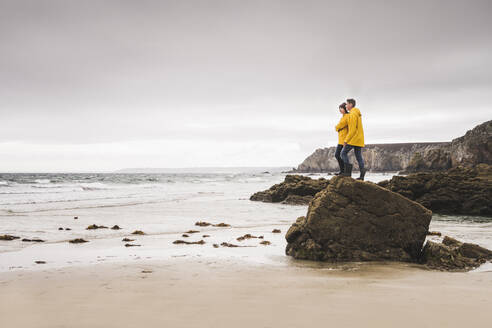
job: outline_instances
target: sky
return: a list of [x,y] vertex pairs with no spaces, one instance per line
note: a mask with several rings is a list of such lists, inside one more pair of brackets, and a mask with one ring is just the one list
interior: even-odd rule
[[447,141],[460,136],[478,124],[491,119],[492,73],[492,1],[420,0],[408,1],[212,0],[140,1],[0,0],[0,172],[104,172],[133,167],[274,166],[296,166],[317,148],[335,146],[337,142],[334,126],[340,118],[337,106],[348,98],[355,98],[362,113],[366,143]]

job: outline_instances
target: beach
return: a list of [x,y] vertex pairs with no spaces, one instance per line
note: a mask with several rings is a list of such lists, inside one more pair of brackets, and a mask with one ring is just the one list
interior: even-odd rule
[[[15,327],[230,327],[301,327],[312,325],[355,327],[415,327],[439,327],[486,326],[490,319],[483,315],[492,303],[492,269],[490,263],[466,273],[431,271],[419,265],[402,263],[354,263],[334,264],[295,260],[285,255],[285,233],[298,216],[305,215],[307,207],[249,201],[249,195],[284,180],[285,172],[253,172],[111,175],[29,176],[3,177],[1,213],[2,233],[20,236],[16,240],[0,242],[0,314],[5,325]],[[429,229],[486,247],[492,248],[492,223],[484,217],[434,215]],[[391,174],[369,173],[367,179],[375,182],[390,178]],[[41,238],[43,243],[23,242],[20,238]],[[173,244],[177,240],[195,242],[203,240],[203,244]],[[88,243],[72,244],[67,241],[82,237]],[[92,224],[108,226],[100,229],[86,230]],[[196,222],[210,222],[208,226],[198,226]],[[249,233],[254,238],[236,239]],[[441,240],[440,236],[428,236],[432,240]],[[136,230],[143,231],[143,235],[132,234]],[[313,178],[328,176],[316,173]],[[122,228],[114,231],[112,225]]]
[[123,263],[22,272],[9,272],[0,274],[0,314],[5,327],[250,327],[296,327],[317,326],[340,327],[485,327],[491,323],[487,314],[491,304],[492,274],[488,272],[456,273],[428,271],[409,264],[394,263],[350,264],[337,266],[315,263],[294,261],[285,267],[232,263],[228,261],[206,259],[194,260],[177,259],[170,261]]

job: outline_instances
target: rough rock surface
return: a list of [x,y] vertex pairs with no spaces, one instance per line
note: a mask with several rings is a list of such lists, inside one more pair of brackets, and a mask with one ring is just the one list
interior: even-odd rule
[[407,176],[395,176],[390,180],[383,181],[378,184],[381,186],[387,188],[421,204],[436,213],[449,214],[460,214],[473,215],[492,216],[492,165],[480,164],[473,168],[463,167],[452,168],[444,172],[423,172],[411,174]]
[[463,243],[450,237],[446,236],[442,243],[427,241],[423,251],[422,260],[429,268],[452,271],[463,271],[472,269],[479,266],[487,261],[492,260],[492,251],[471,243]]
[[249,199],[253,201],[274,202],[282,202],[287,204],[300,205],[305,205],[320,191],[326,188],[329,184],[329,180],[323,178],[317,179],[312,179],[308,177],[300,175],[287,175],[282,183],[276,184],[271,187],[267,190],[258,192],[254,194]]
[[425,240],[432,213],[419,204],[370,182],[364,182],[344,177],[334,177],[327,188],[318,193],[310,203],[306,217],[301,217],[291,226],[286,235],[287,244],[286,254],[298,259],[304,259],[322,261],[361,261],[378,260],[419,261],[423,244]]
[[[415,153],[426,152],[440,147],[449,143],[397,143],[393,144],[369,144],[364,147],[362,151],[363,157],[365,162],[366,168],[372,171],[400,171],[406,169]],[[309,156],[295,169],[291,172],[337,172],[339,169],[338,161],[334,158],[336,147],[317,149],[314,153]],[[354,169],[358,171],[358,165],[353,152],[349,152],[349,157],[354,165]]]
[[406,173],[437,170],[446,170],[453,167],[462,166],[471,167],[481,163],[492,165],[492,120],[483,123],[468,131],[464,136],[454,139],[451,143],[445,144],[435,149],[430,149],[420,152],[416,152],[409,164],[405,169]]
[[[433,170],[446,170],[452,167],[463,166],[473,166],[481,163],[492,164],[492,121],[487,121],[475,127],[464,135],[449,142],[433,143],[409,143],[387,144],[368,144],[363,150],[363,155],[367,169],[374,171],[400,171],[413,172]],[[327,148],[318,149],[304,160],[293,172],[333,172],[338,171],[338,164],[334,156],[336,146]],[[350,155],[355,169],[358,167],[352,151]]]

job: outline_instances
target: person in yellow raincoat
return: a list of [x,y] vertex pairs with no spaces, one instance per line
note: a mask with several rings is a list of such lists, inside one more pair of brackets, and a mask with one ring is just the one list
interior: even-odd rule
[[348,133],[348,112],[346,108],[346,103],[344,102],[339,106],[339,110],[342,115],[339,122],[335,127],[338,134],[338,144],[335,153],[335,157],[337,160],[339,165],[340,171],[339,173],[336,173],[336,175],[341,175],[344,171],[344,162],[341,156],[341,152],[343,148],[345,138]]
[[360,110],[355,107],[356,103],[354,99],[347,99],[347,104],[346,106],[350,113],[348,116],[348,132],[344,140],[344,146],[341,152],[341,156],[344,162],[344,171],[343,175],[347,176],[351,176],[353,166],[350,163],[348,156],[350,150],[354,149],[355,156],[358,162],[360,171],[360,176],[357,180],[364,180],[365,174],[367,171],[365,168],[364,161],[362,155],[362,148],[365,146],[364,141],[364,134],[362,122],[362,116]]

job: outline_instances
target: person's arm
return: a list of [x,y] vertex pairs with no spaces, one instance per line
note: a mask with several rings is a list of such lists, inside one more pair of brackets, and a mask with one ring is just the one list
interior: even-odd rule
[[346,127],[348,123],[348,114],[344,115],[343,115],[339,122],[336,126],[335,128],[337,132]]
[[344,141],[345,144],[355,135],[356,131],[357,118],[355,115],[351,114],[349,114],[348,121],[348,128],[349,130],[347,135]]

